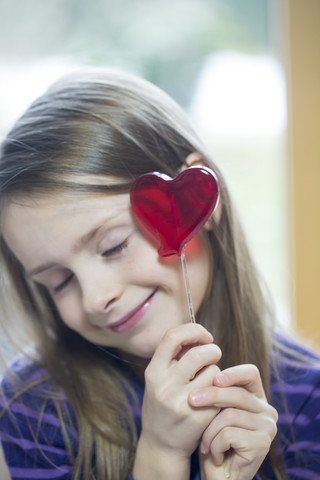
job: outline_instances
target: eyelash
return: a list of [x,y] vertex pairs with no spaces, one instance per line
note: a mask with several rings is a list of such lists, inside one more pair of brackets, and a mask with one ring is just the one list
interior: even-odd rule
[[[105,257],[111,257],[119,253],[124,249],[127,247],[128,243],[127,238],[126,240],[112,248],[103,252],[102,256]],[[67,278],[60,283],[60,284],[53,288],[54,293],[58,293],[60,292],[69,284],[72,279],[74,275],[70,274]]]
[[112,248],[102,253],[102,256],[105,257],[111,257],[119,253],[124,249],[126,248],[128,244],[128,240],[126,238],[126,240]]
[[53,288],[54,293],[58,293],[60,292],[69,284],[73,277],[73,274],[70,274],[67,278],[60,283],[60,284]]

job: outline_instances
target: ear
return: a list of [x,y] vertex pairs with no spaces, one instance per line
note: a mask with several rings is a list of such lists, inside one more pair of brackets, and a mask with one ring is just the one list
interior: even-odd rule
[[[202,155],[198,152],[191,152],[186,158],[184,162],[184,164],[180,171],[182,171],[192,166],[200,165],[208,167],[204,161]],[[220,197],[217,205],[211,217],[204,226],[204,228],[208,231],[212,230],[212,226],[211,223],[212,219],[218,225],[219,225],[221,217],[222,212],[222,208],[221,197]]]
[[206,166],[202,156],[199,152],[191,152],[186,158],[184,162],[186,166],[182,169],[187,168],[192,166],[199,165]]

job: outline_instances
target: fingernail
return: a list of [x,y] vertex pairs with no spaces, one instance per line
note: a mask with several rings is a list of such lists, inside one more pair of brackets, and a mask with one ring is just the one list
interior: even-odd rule
[[205,454],[204,455],[208,453],[209,451],[207,447],[204,443],[201,442],[200,446],[200,450],[201,454]]
[[215,383],[221,386],[226,385],[227,383],[227,376],[224,374],[217,374],[215,378]]
[[190,398],[193,404],[197,404],[201,403],[201,401],[203,397],[202,393],[200,392],[193,392],[190,396]]

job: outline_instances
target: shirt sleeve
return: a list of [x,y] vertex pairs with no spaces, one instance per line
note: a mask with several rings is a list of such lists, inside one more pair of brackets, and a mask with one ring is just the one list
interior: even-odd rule
[[299,374],[296,372],[290,376],[290,383],[277,383],[273,385],[273,389],[278,395],[278,402],[282,399],[283,403],[283,407],[278,410],[279,414],[278,427],[278,438],[283,453],[286,466],[287,475],[290,480],[313,480],[320,477],[320,371],[309,369]]
[[[12,480],[30,479],[35,480],[49,479],[62,480],[70,480],[72,473],[72,460],[69,451],[66,447],[58,412],[53,401],[42,396],[33,394],[28,391],[20,395],[16,395],[10,383],[6,377],[2,382],[2,388],[0,398],[0,437],[4,455]],[[68,433],[76,440],[74,432],[70,431]]]

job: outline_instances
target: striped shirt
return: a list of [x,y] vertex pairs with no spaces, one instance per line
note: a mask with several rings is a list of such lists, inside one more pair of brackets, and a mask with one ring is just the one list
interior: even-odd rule
[[[50,479],[59,480],[71,480],[73,463],[66,445],[57,411],[53,401],[46,398],[45,393],[50,387],[45,381],[37,391],[33,389],[26,391],[15,398],[15,382],[8,373],[2,378],[2,391],[0,399],[2,410],[0,421],[0,437],[4,453],[12,480],[23,480],[27,479],[38,480]],[[292,366],[287,360],[282,360],[278,365],[281,380],[273,378],[271,382],[271,402],[279,414],[277,439],[284,456],[287,473],[290,480],[320,480],[320,368],[307,368]],[[24,357],[20,357],[12,366],[12,371],[25,380],[32,382],[46,373]],[[200,480],[200,474],[195,456],[192,461],[191,480]],[[70,426],[68,430],[68,435],[75,452],[77,451],[77,432]],[[275,479],[267,457],[263,465],[267,479]],[[134,387],[142,401],[143,385],[135,383]],[[75,420],[69,405],[64,401],[71,419]],[[135,413],[138,423],[142,414],[140,410]],[[304,353],[312,357],[312,353],[302,349]],[[255,480],[261,478],[256,474]],[[76,424],[69,421],[69,425]],[[128,479],[132,479],[131,474]]]

